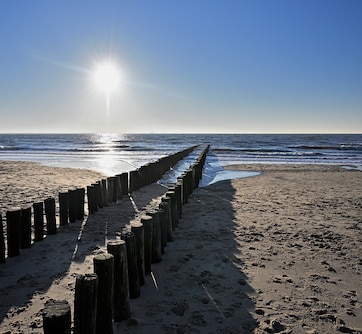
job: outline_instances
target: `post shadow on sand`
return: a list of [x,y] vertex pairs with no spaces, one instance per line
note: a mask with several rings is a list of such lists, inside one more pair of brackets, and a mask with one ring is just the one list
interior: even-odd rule
[[130,320],[113,324],[118,333],[129,330],[131,325],[133,333],[151,333],[157,331],[161,333],[197,333],[223,332],[251,333],[256,326],[256,322],[251,313],[256,307],[248,295],[255,293],[248,283],[248,279],[243,271],[243,261],[234,232],[237,227],[235,212],[231,204],[235,191],[230,180],[225,180],[203,188],[195,189],[184,208],[182,218],[173,234],[174,240],[167,245],[161,262],[152,265],[152,271],[156,286],[148,275],[140,298],[131,300],[132,315]]
[[133,204],[129,197],[125,196],[116,203],[112,203],[93,214],[85,217],[84,221],[79,220],[66,226],[59,226],[57,234],[48,236],[41,241],[33,243],[31,248],[20,250],[20,255],[6,259],[6,263],[0,265],[0,325],[11,308],[15,314],[25,311],[29,305],[29,301],[36,295],[44,295],[54,282],[65,277],[72,264],[83,263],[86,256],[96,252],[105,245],[106,238],[114,239],[119,231],[134,218],[137,213],[134,204],[139,208],[146,206],[152,199],[154,195],[159,196],[168,189],[160,186],[155,190],[154,186],[147,197],[143,194],[151,186],[147,186],[133,193]]
[[[57,234],[48,236],[43,240],[39,242],[33,243],[31,248],[20,250],[20,255],[16,257],[7,258],[5,263],[0,266],[0,273],[1,277],[0,284],[0,297],[1,301],[0,308],[0,324],[6,315],[12,307],[14,314],[22,312],[32,297],[37,294],[44,294],[55,280],[63,276],[69,268],[76,241],[74,231],[80,228],[81,223],[80,221],[73,224],[69,229],[65,228],[60,228]],[[68,239],[64,238],[65,234]]]
[[[200,274],[196,276],[205,293],[220,314],[223,326],[228,327],[229,322],[232,328],[235,319],[238,324],[237,329],[241,332],[250,333],[256,326],[256,322],[251,313],[256,307],[248,295],[256,293],[248,283],[248,278],[243,271],[244,262],[235,233],[236,229],[240,227],[236,213],[232,205],[232,201],[236,190],[233,186],[230,179],[226,179],[202,188],[196,189],[191,197],[193,204],[185,208],[185,217],[190,223],[190,229],[198,229],[197,237],[200,249],[205,249],[206,255],[210,256],[211,262],[204,261],[198,270]],[[221,300],[224,292],[227,298]]]

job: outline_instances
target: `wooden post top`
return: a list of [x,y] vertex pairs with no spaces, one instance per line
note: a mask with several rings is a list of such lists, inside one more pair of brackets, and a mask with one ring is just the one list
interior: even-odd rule
[[139,228],[143,227],[143,224],[140,222],[132,222],[131,224],[131,228]]
[[103,261],[108,260],[114,257],[112,256],[114,255],[107,253],[100,253],[102,254],[98,254],[94,256],[94,260],[97,261]]
[[113,240],[109,240],[107,243],[107,247],[108,245],[113,246],[121,245],[125,244],[125,241],[124,240],[112,239]]

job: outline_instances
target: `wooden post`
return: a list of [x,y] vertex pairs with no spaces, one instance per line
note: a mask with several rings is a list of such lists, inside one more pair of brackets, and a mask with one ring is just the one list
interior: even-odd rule
[[92,184],[94,188],[95,200],[96,206],[99,208],[103,208],[103,200],[102,187],[100,182],[98,180],[96,183]]
[[136,190],[136,180],[138,172],[137,170],[133,170],[129,172],[129,193],[131,193]]
[[184,197],[185,197],[184,194],[184,179],[183,175],[177,178],[177,181],[176,186],[177,184],[180,188],[180,191],[181,205],[184,205],[185,204]]
[[163,203],[160,203],[159,207],[158,212],[159,225],[160,229],[161,247],[161,254],[164,254],[165,250],[164,249],[166,245],[166,240],[167,234],[165,230],[166,222],[166,218],[165,216],[166,212],[160,206]]
[[83,220],[84,218],[84,213],[85,195],[85,189],[83,188],[80,188],[76,189],[76,219],[79,220]]
[[[182,181],[178,181],[177,183],[176,181],[175,189],[176,197],[178,212],[178,218],[181,219],[182,217],[182,210],[183,202],[182,185]],[[179,223],[179,220],[178,221]]]
[[58,196],[59,198],[59,214],[60,226],[67,226],[68,224],[68,212],[69,208],[68,203],[69,193],[67,192],[60,192]]
[[7,231],[7,247],[8,257],[18,256],[19,254],[20,236],[21,216],[21,209],[15,208],[10,211],[6,211]]
[[5,243],[3,229],[2,217],[0,213],[0,263],[5,263]]
[[45,213],[46,217],[47,231],[47,235],[52,235],[57,233],[56,221],[55,210],[55,199],[53,198],[48,198],[44,200]]
[[116,177],[116,187],[117,199],[122,199],[122,195],[121,180],[121,174],[117,174]]
[[159,212],[155,211],[152,211],[147,213],[148,216],[149,214],[152,218],[152,263],[157,263],[161,262],[162,251],[161,242],[161,230],[160,225]]
[[189,169],[184,172],[184,198],[185,202],[183,203],[187,204],[188,203],[188,199],[191,192],[191,184],[192,178],[190,178],[190,169]]
[[140,295],[140,288],[138,271],[137,260],[135,237],[133,233],[129,231],[123,231],[120,238],[126,242],[127,252],[128,273],[129,281],[129,288],[130,298],[138,298]]
[[44,238],[44,225],[43,202],[33,203],[34,219],[34,240],[37,241],[42,241]]
[[191,165],[189,170],[191,175],[190,177],[191,183],[190,181],[191,186],[191,190],[190,194],[196,187],[196,168],[194,163],[193,165]]
[[111,178],[112,186],[113,184],[112,189],[112,202],[117,202],[118,197],[117,190],[117,178],[116,176],[112,176]]
[[129,318],[130,316],[129,288],[128,277],[127,254],[126,243],[124,240],[110,240],[107,244],[107,251],[114,256],[114,317],[114,321],[118,322]]
[[120,177],[121,182],[121,186],[122,194],[123,195],[127,196],[129,192],[128,185],[128,173],[124,172],[126,173],[122,173]]
[[136,246],[137,262],[139,281],[141,287],[145,284],[145,272],[144,251],[144,228],[142,223],[138,222],[132,222],[131,225],[131,231],[135,236]]
[[107,179],[102,179],[101,181],[100,179],[100,183],[102,198],[102,207],[106,207],[108,204],[108,190]]
[[93,189],[92,192],[93,190],[93,198],[94,212],[98,211],[100,199],[100,195],[98,191],[97,192],[98,188],[96,187],[98,187],[96,183],[95,183],[91,184],[91,185]]
[[22,209],[21,214],[21,223],[20,242],[20,248],[30,248],[31,246],[31,207]]
[[43,328],[44,334],[71,334],[71,311],[69,303],[65,300],[50,300],[45,303],[43,314]]
[[75,289],[74,310],[74,334],[96,334],[96,321],[97,301],[98,279],[97,274],[91,273],[92,274],[78,275],[76,279]]
[[185,186],[186,192],[185,203],[188,203],[188,199],[190,194],[191,194],[192,182],[192,174],[190,172],[190,168],[185,171],[185,175],[186,187]]
[[108,202],[108,195],[107,184],[107,180],[105,179],[103,179],[99,182],[101,182],[102,200],[102,205],[103,207],[107,206]]
[[107,186],[108,194],[107,192],[108,203],[112,203],[113,201],[113,181],[111,177],[108,177],[107,180]]
[[95,256],[93,260],[94,266],[94,271],[98,277],[97,303],[96,320],[96,334],[113,334],[113,326],[112,322],[113,314],[113,305],[114,263],[114,259],[113,255],[105,253],[106,254],[100,254]]
[[87,193],[88,209],[88,213],[90,214],[94,214],[96,210],[95,203],[95,197],[94,190],[94,186],[90,185],[92,186],[87,186]]
[[142,216],[141,219],[141,223],[143,224],[144,228],[144,256],[145,274],[148,275],[151,273],[152,253],[152,225],[153,221],[151,216]]
[[69,223],[73,223],[76,221],[77,215],[77,197],[76,190],[69,190],[68,193],[68,207],[69,219]]
[[176,189],[174,186],[172,192],[169,187],[169,192],[168,190],[165,195],[170,198],[170,202],[171,218],[171,225],[172,231],[174,231],[178,225],[179,219],[178,214],[179,216],[178,210],[178,206],[176,194]]
[[173,240],[172,235],[173,226],[172,225],[172,212],[171,208],[172,204],[171,199],[170,197],[164,197],[159,205],[162,210],[164,210],[164,224],[163,229],[164,227],[165,243],[165,247],[167,242],[169,242]]

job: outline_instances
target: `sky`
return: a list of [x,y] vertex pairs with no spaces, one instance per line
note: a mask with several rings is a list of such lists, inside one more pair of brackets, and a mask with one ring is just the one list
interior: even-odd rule
[[[102,132],[135,133],[362,133],[362,0],[101,0],[23,1],[1,0],[0,6],[0,133],[80,133]],[[117,66],[121,78],[115,90],[107,93],[95,84],[94,75],[96,67],[110,61]]]

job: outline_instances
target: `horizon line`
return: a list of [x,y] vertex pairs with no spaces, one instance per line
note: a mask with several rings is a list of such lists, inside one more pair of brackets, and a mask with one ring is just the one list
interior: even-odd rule
[[7,135],[11,134],[16,135],[30,134],[37,135],[50,135],[54,134],[65,135],[70,135],[93,134],[113,134],[128,135],[141,134],[164,135],[162,134],[169,135],[213,135],[217,134],[224,135],[276,135],[280,134],[281,135],[362,135],[362,132],[299,132],[238,132],[128,132],[100,131],[90,132],[86,131],[74,132],[60,132],[56,131],[52,132],[36,132],[31,131],[27,132],[0,132],[0,135]]

